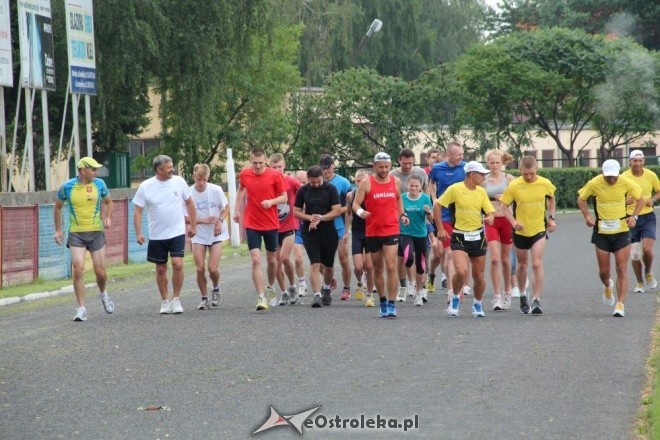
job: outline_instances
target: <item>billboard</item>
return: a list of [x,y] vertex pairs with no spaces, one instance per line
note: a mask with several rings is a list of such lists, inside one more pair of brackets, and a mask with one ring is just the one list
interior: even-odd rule
[[18,0],[18,15],[21,62],[21,83],[24,88],[30,88],[54,91],[56,87],[55,78],[55,65],[50,0]]
[[93,7],[92,0],[66,0],[65,7],[67,34],[68,60],[70,72],[72,93],[96,95],[97,91],[95,56],[95,51],[93,17]]
[[10,18],[9,0],[0,0],[0,86],[6,86],[13,87],[12,57]]

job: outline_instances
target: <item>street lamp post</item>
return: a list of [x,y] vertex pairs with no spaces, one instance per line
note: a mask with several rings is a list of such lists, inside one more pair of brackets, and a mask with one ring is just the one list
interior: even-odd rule
[[371,37],[375,33],[379,32],[382,27],[382,21],[378,19],[374,19],[369,28],[366,34],[362,39],[359,44],[350,61],[349,66],[352,66],[355,60],[362,50],[363,45],[367,38]]

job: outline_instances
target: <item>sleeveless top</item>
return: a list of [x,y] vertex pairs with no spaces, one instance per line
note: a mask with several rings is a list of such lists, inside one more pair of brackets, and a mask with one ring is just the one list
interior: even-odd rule
[[503,194],[505,190],[509,183],[506,179],[507,175],[508,174],[504,173],[501,182],[497,183],[492,183],[486,178],[483,182],[483,186],[487,193],[490,200],[495,200],[495,196]]
[[364,205],[371,215],[366,220],[366,237],[384,237],[398,235],[400,234],[400,228],[398,214],[398,205],[397,196],[398,190],[395,183],[395,178],[390,175],[388,183],[380,183],[376,181],[374,176],[369,176],[371,188],[364,201]]
[[[351,226],[351,230],[354,232],[358,231],[364,233],[366,229],[366,220],[354,213],[353,213],[352,217]],[[361,205],[361,208],[366,210],[364,201]]]

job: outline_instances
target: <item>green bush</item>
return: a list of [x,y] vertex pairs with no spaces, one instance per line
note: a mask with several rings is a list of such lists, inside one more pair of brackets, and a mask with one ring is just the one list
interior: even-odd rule
[[[538,175],[548,178],[557,188],[555,195],[558,209],[577,209],[576,203],[578,190],[587,182],[601,172],[600,168],[574,167],[576,168],[539,168]],[[646,167],[660,175],[660,165],[651,165]],[[508,173],[517,176],[521,175],[519,170],[507,170]]]

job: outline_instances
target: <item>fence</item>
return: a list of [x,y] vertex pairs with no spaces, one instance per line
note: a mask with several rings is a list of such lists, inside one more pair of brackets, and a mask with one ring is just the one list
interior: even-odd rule
[[[55,231],[53,216],[54,205],[49,204],[14,207],[0,207],[0,283],[0,289],[4,286],[28,283],[38,279],[62,279],[71,277],[71,263],[69,253],[65,246],[58,246],[53,239]],[[111,228],[106,231],[106,262],[110,264],[146,262],[146,246],[138,246],[132,226],[133,212],[133,204],[127,199],[113,200],[113,210],[111,218]],[[62,210],[64,231],[68,231],[69,221],[68,204]],[[148,239],[147,216],[143,216],[143,232]]]

